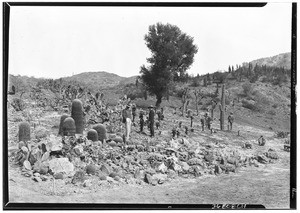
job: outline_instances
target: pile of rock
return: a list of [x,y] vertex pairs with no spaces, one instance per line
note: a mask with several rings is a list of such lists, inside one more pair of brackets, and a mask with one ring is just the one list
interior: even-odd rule
[[113,143],[109,138],[107,142],[92,141],[83,136],[76,137],[71,136],[58,137],[51,135],[36,143],[28,141],[19,143],[19,149],[15,155],[15,160],[23,167],[22,171],[25,176],[30,177],[36,181],[45,181],[53,178],[58,179],[72,178],[72,184],[82,184],[88,186],[90,182],[87,181],[89,176],[96,176],[101,180],[106,180],[112,182],[137,183],[139,184],[146,183],[154,185],[163,183],[169,179],[179,177],[192,178],[207,175],[219,175],[223,173],[237,172],[242,166],[253,165],[258,166],[258,163],[269,163],[269,159],[277,159],[278,156],[274,150],[270,150],[263,155],[254,156],[250,157],[243,154],[231,147],[213,144],[201,145],[189,142],[186,138],[157,143],[147,140],[142,142],[129,144],[124,144],[121,140]]

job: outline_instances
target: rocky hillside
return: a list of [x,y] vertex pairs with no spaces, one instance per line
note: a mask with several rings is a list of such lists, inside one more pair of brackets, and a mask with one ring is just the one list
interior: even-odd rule
[[287,53],[283,53],[275,56],[263,58],[251,61],[250,63],[254,65],[256,64],[262,66],[260,65],[274,66],[279,67],[283,67],[287,69],[291,69],[291,53],[289,52]]
[[97,72],[86,72],[75,75],[74,75],[70,77],[63,78],[64,80],[81,82],[85,84],[96,85],[97,85],[101,88],[103,88],[112,87],[117,85],[120,83],[124,82],[128,83],[132,83],[135,81],[132,76],[128,78],[119,76],[115,74],[106,72],[104,71],[101,71]]

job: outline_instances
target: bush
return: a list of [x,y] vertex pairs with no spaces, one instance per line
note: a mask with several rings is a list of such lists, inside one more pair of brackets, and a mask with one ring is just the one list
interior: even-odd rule
[[36,139],[40,140],[41,139],[47,137],[48,133],[47,129],[44,127],[37,127],[34,132]]
[[258,91],[255,93],[255,97],[254,98],[257,103],[265,105],[270,105],[270,101],[271,102],[269,97],[263,94]]
[[23,111],[25,107],[25,105],[23,101],[19,98],[15,98],[13,99],[11,104],[13,108],[17,111]]
[[244,94],[247,96],[251,95],[253,91],[253,88],[251,83],[247,82],[248,83],[244,83],[242,86]]
[[192,87],[199,87],[200,86],[200,82],[196,79],[194,80],[193,81],[190,85]]
[[242,106],[245,108],[249,109],[253,111],[259,112],[260,110],[260,108],[256,105],[258,104],[253,103],[250,101],[244,100],[243,98],[242,102]]
[[225,98],[225,104],[228,105],[230,104],[230,101],[228,97],[226,95]]
[[290,132],[279,131],[276,133],[276,137],[279,138],[287,138],[289,133]]
[[276,111],[272,109],[268,111],[267,114],[272,115],[276,115]]

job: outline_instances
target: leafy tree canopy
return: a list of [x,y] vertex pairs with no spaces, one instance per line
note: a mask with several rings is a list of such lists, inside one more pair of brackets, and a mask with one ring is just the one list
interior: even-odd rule
[[157,99],[156,106],[160,105],[162,97],[167,95],[169,87],[172,81],[178,81],[186,77],[185,71],[190,68],[194,60],[194,56],[198,50],[197,46],[193,44],[193,38],[184,33],[175,25],[158,23],[154,25],[149,26],[149,32],[145,36],[146,45],[151,50],[152,56],[146,60],[150,64],[149,68],[143,65],[140,71],[142,80],[150,93],[156,96]]

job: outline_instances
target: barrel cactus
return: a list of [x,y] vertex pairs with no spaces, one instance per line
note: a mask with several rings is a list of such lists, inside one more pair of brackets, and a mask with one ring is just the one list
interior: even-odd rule
[[63,136],[75,136],[75,134],[76,128],[74,119],[70,117],[69,117],[65,119],[63,123],[63,129],[62,127],[63,132]]
[[69,117],[67,114],[63,114],[61,117],[60,122],[58,135],[63,135],[63,123],[66,118]]
[[96,130],[94,129],[90,129],[87,134],[87,139],[94,141],[98,141],[98,134]]
[[79,134],[83,134],[84,126],[84,114],[83,110],[82,103],[79,99],[74,99],[76,100],[73,100],[72,104],[71,117],[74,119],[76,128],[76,133]]
[[25,122],[23,122],[19,124],[19,141],[21,141],[25,142],[30,141],[30,127],[29,123]]
[[106,130],[106,129],[105,125],[101,124],[96,124],[98,125],[93,126],[93,129],[97,131],[98,135],[98,140],[100,140],[102,142],[107,139]]
[[123,138],[119,136],[117,136],[111,140],[115,141],[117,143],[122,143],[123,142]]
[[117,146],[117,143],[115,141],[111,141],[107,144],[112,147],[113,147]]

